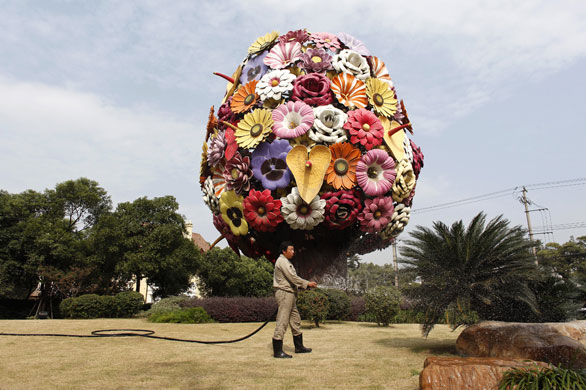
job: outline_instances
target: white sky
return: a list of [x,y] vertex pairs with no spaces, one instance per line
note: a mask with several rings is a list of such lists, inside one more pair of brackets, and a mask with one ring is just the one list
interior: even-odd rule
[[[371,1],[360,5],[355,1],[167,1],[0,1],[0,188],[16,194],[29,188],[40,191],[66,180],[84,176],[96,181],[109,192],[115,204],[145,196],[174,195],[180,204],[180,211],[210,243],[217,237],[197,183],[202,142],[210,105],[219,106],[226,83],[211,73],[215,71],[231,74],[246,54],[247,47],[259,36],[276,29],[281,33],[305,27],[310,31],[346,32],[365,42],[370,51],[386,63],[400,98],[404,100],[415,131],[414,139],[426,156],[413,207],[417,209],[529,184],[586,177],[585,161],[586,127],[583,116],[586,94],[586,4],[582,1]],[[413,214],[409,229],[438,220],[448,223],[470,218],[483,209],[490,218],[503,213],[512,223],[527,226],[523,206],[511,194],[499,198],[431,212]],[[529,199],[549,209],[553,225],[586,221],[586,184],[529,191]],[[563,243],[573,236],[586,235],[585,227],[556,231],[546,238]],[[363,256],[363,260],[381,264],[392,260],[390,249]],[[534,227],[546,224],[541,211],[530,213]]]

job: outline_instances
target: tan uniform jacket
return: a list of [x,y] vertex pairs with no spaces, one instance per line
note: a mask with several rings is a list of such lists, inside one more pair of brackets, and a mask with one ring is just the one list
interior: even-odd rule
[[307,289],[309,281],[306,280],[298,276],[294,267],[291,263],[285,256],[281,254],[275,263],[273,285],[274,289],[279,289],[287,292],[296,293],[299,288]]

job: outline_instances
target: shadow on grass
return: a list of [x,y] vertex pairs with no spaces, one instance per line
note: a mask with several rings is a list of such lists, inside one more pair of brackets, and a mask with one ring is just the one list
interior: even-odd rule
[[457,355],[456,346],[454,341],[438,341],[421,338],[407,337],[403,337],[399,338],[387,338],[374,341],[375,343],[384,347],[393,348],[406,348],[415,353],[420,353],[424,352],[429,354],[438,355]]

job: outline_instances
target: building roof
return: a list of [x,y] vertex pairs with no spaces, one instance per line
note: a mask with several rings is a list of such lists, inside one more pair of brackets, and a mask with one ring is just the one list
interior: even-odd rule
[[196,233],[192,233],[192,240],[195,245],[203,252],[207,252],[210,248],[210,245],[200,234]]

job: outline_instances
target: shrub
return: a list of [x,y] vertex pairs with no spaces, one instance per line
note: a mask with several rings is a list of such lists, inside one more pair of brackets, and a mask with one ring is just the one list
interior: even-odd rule
[[62,301],[60,305],[60,311],[65,318],[91,318],[110,317],[114,307],[114,298],[110,296],[101,296],[94,294],[87,294],[72,298],[68,298]]
[[277,304],[274,297],[212,297],[202,299],[192,298],[184,300],[180,303],[180,307],[192,307],[201,306],[215,321],[224,323],[229,322],[262,322],[275,319]]
[[172,296],[170,297],[164,298],[153,304],[144,314],[145,317],[149,317],[156,313],[167,313],[182,308],[182,303],[191,299],[186,296]]
[[586,389],[586,370],[574,370],[554,366],[546,368],[535,367],[529,368],[514,368],[505,372],[499,384],[498,390],[514,390],[536,389],[547,390],[552,389],[563,390]]
[[141,293],[134,291],[119,292],[114,298],[114,302],[116,317],[121,317],[126,318],[131,317],[139,313],[143,306],[144,298]]
[[327,297],[330,305],[329,310],[327,316],[327,320],[346,320],[350,316],[351,302],[350,298],[347,293],[342,290],[336,289],[323,289],[323,291]]
[[388,326],[391,322],[393,318],[397,313],[399,309],[400,299],[401,298],[400,293],[395,287],[390,287],[378,286],[365,294],[365,298],[366,314],[371,315],[379,326]]
[[186,324],[209,323],[214,322],[212,318],[208,314],[202,307],[192,307],[194,308],[177,309],[167,312],[153,313],[149,318],[149,322],[162,323],[182,323]]
[[320,290],[306,290],[299,294],[297,304],[301,317],[315,323],[316,327],[319,327],[319,322],[324,322],[327,317],[330,306],[327,295]]

